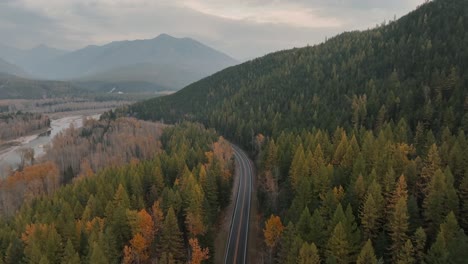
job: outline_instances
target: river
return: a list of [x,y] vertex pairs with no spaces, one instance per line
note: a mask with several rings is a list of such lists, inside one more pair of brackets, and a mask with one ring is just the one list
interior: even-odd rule
[[85,116],[82,115],[70,116],[57,119],[51,121],[51,129],[46,133],[22,137],[14,140],[20,144],[11,147],[0,152],[0,179],[6,177],[11,170],[17,169],[21,159],[18,150],[25,148],[30,148],[34,149],[35,158],[39,158],[44,154],[45,146],[49,144],[54,137],[61,132],[70,127],[71,123],[76,128],[83,126],[83,117],[98,119],[100,114]]

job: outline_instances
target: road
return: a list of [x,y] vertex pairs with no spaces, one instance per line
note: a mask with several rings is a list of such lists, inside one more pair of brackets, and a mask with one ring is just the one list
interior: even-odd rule
[[231,220],[231,224],[228,241],[226,249],[224,264],[240,263],[244,264],[247,260],[248,246],[248,239],[249,225],[251,201],[253,172],[252,163],[246,154],[238,147],[233,145],[236,165],[236,178],[238,182],[238,186],[236,195],[235,208]]

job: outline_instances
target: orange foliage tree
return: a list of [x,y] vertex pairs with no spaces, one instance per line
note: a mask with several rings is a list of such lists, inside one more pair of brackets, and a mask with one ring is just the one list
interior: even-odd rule
[[191,262],[189,263],[194,264],[201,264],[202,262],[203,261],[208,259],[209,257],[209,249],[207,248],[202,249],[200,246],[197,238],[192,238],[188,240],[192,250]]
[[263,231],[264,232],[265,242],[270,249],[274,248],[276,245],[284,229],[284,227],[279,216],[277,216],[271,215],[269,219],[266,221],[265,228]]

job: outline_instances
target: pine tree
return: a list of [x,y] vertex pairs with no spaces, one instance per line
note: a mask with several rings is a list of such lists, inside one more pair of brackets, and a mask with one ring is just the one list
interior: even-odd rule
[[70,239],[68,239],[65,248],[63,257],[61,263],[66,264],[81,264],[79,254],[75,251],[74,247]]
[[377,234],[379,214],[378,207],[371,193],[370,192],[367,196],[365,201],[361,208],[360,213],[361,224],[363,228],[365,238],[369,239],[370,238],[375,238]]
[[[360,174],[354,184],[353,192],[355,197],[352,198],[356,200],[356,201],[354,204],[358,206],[364,201],[366,190],[366,188],[362,174]],[[354,207],[357,208],[359,207]]]
[[411,264],[415,263],[415,260],[413,256],[414,254],[414,250],[413,245],[410,239],[409,238],[406,242],[398,252],[392,253],[397,256],[395,257],[396,261],[395,263],[400,264]]
[[320,213],[319,209],[316,209],[313,214],[311,218],[311,223],[313,223],[313,227],[310,231],[310,235],[311,241],[317,245],[324,245],[326,241],[326,227],[325,222],[321,214]]
[[284,230],[283,234],[279,243],[279,247],[277,259],[277,264],[296,264],[297,262],[299,251],[303,243],[296,231],[294,225],[290,222]]
[[408,230],[408,214],[407,205],[406,201],[404,197],[400,197],[393,211],[390,216],[389,223],[389,231],[392,242],[390,249],[393,257],[395,257],[398,253],[398,252],[404,245],[408,238],[407,234]]
[[304,177],[299,179],[300,183],[298,187],[297,186],[296,194],[294,197],[291,207],[288,212],[291,219],[298,219],[303,211],[305,207],[308,207],[312,200],[311,193],[312,195],[311,189],[311,185],[309,177]]
[[429,149],[428,153],[424,162],[424,166],[422,169],[421,174],[418,180],[417,184],[418,188],[418,192],[420,200],[424,200],[429,193],[428,186],[436,172],[440,167],[441,162],[437,147],[434,143]]
[[458,194],[460,202],[460,224],[463,228],[464,230],[468,230],[468,171],[467,171],[464,176],[459,187]]
[[422,227],[419,227],[416,231],[414,235],[413,240],[415,255],[415,259],[417,263],[422,263],[422,262],[425,258],[426,237],[426,233]]
[[174,257],[175,260],[179,261],[183,261],[185,258],[182,233],[180,231],[174,209],[170,207],[165,218],[161,233],[159,244],[160,252],[170,254]]
[[320,168],[326,165],[323,150],[322,152],[322,148],[320,144],[318,144],[315,149],[312,156],[313,158],[309,165],[310,173],[312,177],[313,178],[317,176],[318,176]]
[[446,189],[447,191],[445,175],[440,169],[435,172],[430,183],[427,188],[428,192],[424,201],[423,208],[425,209],[424,214],[429,227],[429,231],[432,235],[440,224],[441,224],[447,212],[446,206],[447,202]]
[[377,263],[377,259],[374,252],[374,247],[373,249],[372,243],[370,239],[368,239],[361,250],[357,258],[356,264],[375,264]]
[[435,243],[431,247],[426,257],[426,261],[429,263],[465,263],[468,258],[468,238],[464,232],[460,227],[453,212],[450,212],[445,219],[445,222],[440,225],[440,230],[438,234]]
[[392,210],[396,205],[398,201],[402,198],[406,201],[408,200],[408,191],[407,186],[406,179],[404,175],[401,175],[398,180],[395,188],[390,198],[389,205],[389,209]]
[[10,243],[7,248],[5,254],[5,264],[16,264],[19,259],[23,259],[24,255],[23,250],[23,245],[21,241],[15,235]]
[[219,201],[219,192],[215,173],[213,168],[210,168],[210,169],[207,173],[205,184],[202,186],[205,197],[207,203],[207,207],[205,208],[207,216],[207,218],[209,223],[213,223],[214,222],[220,206]]
[[108,220],[107,225],[112,231],[112,235],[116,244],[116,248],[122,249],[125,244],[130,240],[131,236],[131,232],[129,224],[127,217],[127,209],[129,209],[130,203],[127,192],[121,183],[119,185],[114,195],[114,199],[110,202],[108,204],[106,208],[106,216]]
[[91,248],[91,254],[89,260],[90,263],[97,264],[108,264],[109,262],[104,251],[103,250],[97,242],[94,242]]
[[453,175],[449,167],[448,167],[444,170],[444,174],[446,177],[446,186],[447,190],[446,191],[446,208],[447,212],[452,211],[456,215],[458,215],[459,209],[459,201],[457,193],[457,191],[454,186],[455,182]]
[[351,248],[350,244],[348,240],[346,232],[341,222],[339,222],[334,229],[328,241],[327,246],[326,254],[328,259],[333,259],[338,264],[346,264],[350,262]]
[[449,254],[447,251],[447,245],[442,233],[439,233],[436,240],[431,247],[427,254],[425,259],[426,263],[432,264],[430,263],[439,264],[448,263],[449,261]]
[[356,219],[351,206],[349,203],[346,208],[345,215],[346,216],[345,227],[348,233],[348,239],[350,243],[351,249],[351,253],[353,257],[358,254],[359,248],[361,241],[361,232],[356,221]]
[[302,144],[297,147],[297,148],[294,155],[289,172],[290,181],[292,186],[293,190],[297,190],[298,187],[301,179],[304,177],[307,177],[308,173],[307,163],[306,162],[304,150]]
[[314,243],[310,244],[306,242],[304,242],[299,252],[298,264],[320,264],[320,258],[317,247],[316,247]]
[[312,235],[313,230],[316,229],[315,223],[312,222],[312,217],[308,208],[306,206],[302,212],[302,213],[296,225],[296,229],[299,234],[300,234],[302,239],[307,243],[311,243],[313,238]]

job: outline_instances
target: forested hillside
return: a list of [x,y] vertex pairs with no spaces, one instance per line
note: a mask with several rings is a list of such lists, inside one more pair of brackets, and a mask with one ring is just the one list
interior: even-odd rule
[[[116,163],[95,174],[88,164],[80,174],[73,179],[74,183],[63,187],[58,187],[63,179],[56,164],[50,162],[30,167],[1,183],[0,187],[15,185],[25,192],[25,203],[13,217],[0,217],[0,263],[155,263],[185,263],[189,259],[194,263],[200,263],[213,255],[213,234],[219,211],[229,203],[232,178],[232,150],[228,142],[217,136],[213,130],[206,130],[201,125],[184,124],[166,128],[161,135],[148,133],[147,138],[156,138],[160,148],[149,145],[156,154],[149,159],[145,156],[138,156],[138,152],[144,153],[144,145],[131,144],[136,153],[124,148],[119,148],[131,162],[125,159],[113,159]],[[95,124],[92,130],[84,128],[74,136],[97,139],[102,127]],[[125,130],[131,127],[132,122],[128,120],[106,129]],[[141,124],[145,129],[133,125],[133,130],[141,134],[153,131],[150,124]],[[100,139],[102,144],[115,142],[110,135]],[[16,183],[23,180],[22,186]]]
[[128,110],[138,117],[169,122],[195,120],[215,128],[224,135],[250,149],[257,158],[259,198],[266,222],[264,226],[264,258],[267,263],[375,263],[379,260],[389,263],[466,263],[468,248],[467,230],[468,208],[468,143],[465,135],[468,131],[468,15],[468,2],[463,0],[434,0],[398,20],[383,24],[372,30],[344,33],[317,46],[278,52],[225,70],[191,85],[173,95],[136,104]]
[[398,20],[368,31],[344,33],[318,46],[282,51],[225,70],[191,85],[173,95],[136,104],[132,109],[138,116],[149,119],[163,119],[170,122],[186,119],[201,121],[244,143],[251,142],[252,133],[262,133],[277,136],[281,131],[318,127],[333,131],[336,127],[377,129],[385,122],[397,123],[403,117],[413,131],[420,124],[420,129],[433,130],[437,135],[445,125],[452,129],[462,127],[468,130],[468,100],[466,96],[466,84],[468,80],[468,31],[468,3],[463,0],[437,0],[424,5],[415,11]]

